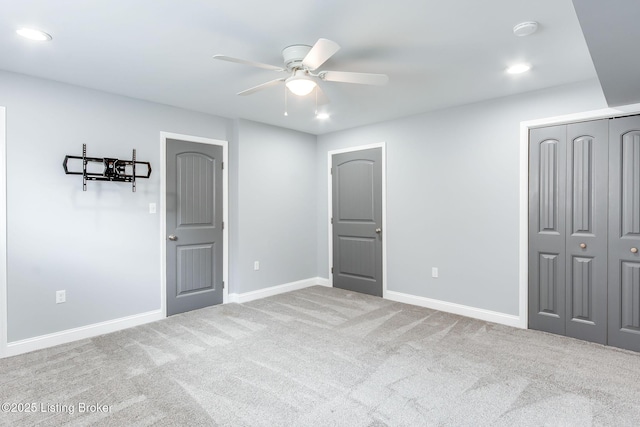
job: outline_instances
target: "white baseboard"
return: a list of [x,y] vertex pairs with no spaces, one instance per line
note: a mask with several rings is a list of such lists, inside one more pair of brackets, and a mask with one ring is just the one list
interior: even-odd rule
[[229,302],[243,303],[276,295],[317,285],[325,286],[329,286],[328,279],[317,277],[313,278],[298,281],[270,287],[254,291],[243,293],[233,293],[229,294]]
[[394,301],[414,305],[469,317],[514,327],[526,329],[526,322],[524,322],[517,316],[507,314],[458,304],[392,291],[387,291],[384,298]]
[[[156,321],[166,318],[160,309],[149,312],[72,329],[45,335],[8,343],[0,358],[13,356],[58,345],[89,338]],[[526,323],[517,316],[461,305],[393,291],[386,291],[385,298],[390,300],[419,306],[510,326],[526,329]],[[325,278],[316,277],[245,293],[229,293],[229,302],[243,303],[317,285],[330,287],[330,280]]]
[[79,340],[93,337],[152,322],[165,318],[160,309],[149,312],[130,316],[63,331],[8,343],[3,357],[8,357],[46,348]]
[[[67,330],[13,342],[9,342],[0,354],[0,358],[9,357],[62,344],[89,338],[145,324],[166,318],[161,309],[149,312]],[[259,290],[240,294],[229,293],[229,302],[242,303],[316,285],[329,286],[329,280],[324,278],[316,277]]]
[[327,287],[332,287],[332,286],[329,279],[327,278],[316,277],[315,280],[318,282],[315,284]]

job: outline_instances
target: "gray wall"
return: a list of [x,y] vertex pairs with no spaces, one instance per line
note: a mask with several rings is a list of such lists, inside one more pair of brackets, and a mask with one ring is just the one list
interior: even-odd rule
[[[321,277],[328,277],[327,228],[327,152],[336,149],[385,141],[387,145],[387,210],[388,290],[510,314],[518,315],[519,172],[519,123],[523,121],[602,108],[606,105],[598,83],[593,81],[439,111],[330,134],[319,136],[317,147],[318,253],[318,272]],[[431,278],[431,267],[439,267],[439,279]]]
[[[160,234],[159,215],[148,214],[148,203],[160,203],[160,130],[229,141],[230,292],[241,292],[316,276],[315,195],[315,136],[241,121],[236,121],[40,79],[0,71],[0,105],[5,106],[7,115],[8,236],[8,338],[10,342],[160,309]],[[138,181],[137,193],[132,193],[129,184],[88,182],[88,192],[82,192],[82,177],[64,175],[61,162],[66,154],[81,155],[82,143],[88,143],[88,156],[130,158],[132,148],[136,148],[139,160],[150,161],[154,169],[151,179]],[[55,305],[55,290],[67,291],[67,303]],[[253,259],[262,261],[261,270],[253,274]]]
[[[160,130],[227,140],[227,120],[202,114],[43,80],[2,72],[0,76],[0,105],[6,106],[7,121],[8,317],[8,340],[13,341],[159,309],[160,305],[160,244],[159,215],[148,214],[148,203],[159,203],[159,176]],[[150,161],[154,170],[150,180],[139,180],[136,194],[126,183],[88,183],[88,191],[82,192],[82,177],[65,175],[61,164],[65,154],[82,155],[82,143],[86,143],[88,156],[130,158],[132,149],[136,147],[138,160]],[[67,303],[55,305],[55,290],[66,289]]]
[[[319,137],[243,120],[232,120],[0,71],[0,105],[7,106],[8,206],[8,329],[10,342],[160,309],[160,244],[159,215],[148,214],[148,202],[159,203],[159,131],[164,131],[229,140],[230,293],[241,293],[319,276],[328,277],[326,152],[333,149],[383,141],[388,143],[388,285],[391,290],[517,315],[518,185],[519,121],[604,107],[604,100],[596,81],[396,120]],[[81,177],[64,175],[61,164],[65,154],[80,154],[82,142],[88,143],[88,155],[127,158],[135,146],[140,160],[150,160],[155,170],[150,180],[140,180],[135,194],[126,183],[88,183],[88,192],[82,192]],[[67,290],[67,303],[55,305],[55,290]],[[430,279],[430,266],[440,267],[440,279]],[[252,271],[256,259],[261,263],[260,271]]]
[[[235,292],[247,292],[310,278],[317,276],[316,263],[317,238],[316,233],[316,197],[315,192],[316,136],[244,120],[238,120],[238,146],[240,163],[238,167],[238,222],[236,226],[238,251],[236,259]],[[260,270],[253,271],[254,261],[260,261]]]

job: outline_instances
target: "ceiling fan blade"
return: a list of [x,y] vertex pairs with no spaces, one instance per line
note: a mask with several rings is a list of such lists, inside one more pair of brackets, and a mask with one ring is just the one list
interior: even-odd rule
[[256,86],[246,90],[237,93],[237,95],[244,96],[252,94],[256,92],[267,88],[279,84],[277,83],[283,82],[287,79],[283,78],[279,78],[281,79],[276,79]]
[[251,61],[236,58],[223,55],[214,55],[213,58],[219,60],[237,63],[265,69],[275,71],[286,71],[286,69],[279,67],[267,64]]
[[351,83],[371,85],[384,85],[388,83],[389,79],[387,75],[383,74],[361,73],[353,72],[331,71],[324,71],[318,74],[322,80],[336,82]]
[[304,58],[302,64],[310,70],[314,70],[321,66],[324,63],[340,49],[340,46],[336,43],[328,39],[320,38],[314,45]]

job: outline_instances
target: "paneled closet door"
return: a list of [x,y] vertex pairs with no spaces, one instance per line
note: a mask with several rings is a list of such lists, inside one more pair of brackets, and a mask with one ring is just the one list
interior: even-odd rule
[[607,339],[607,259],[608,145],[608,119],[567,125],[567,183],[566,208],[566,336],[605,344]]
[[607,239],[608,125],[607,120],[587,122],[534,129],[530,133],[529,208],[529,327],[549,332],[601,343],[606,343],[607,323]]
[[609,136],[610,142],[609,149],[610,171],[609,194],[609,281],[608,304],[608,344],[619,347],[640,351],[640,116],[635,116],[611,120]]
[[565,335],[566,306],[565,271],[566,259],[565,255],[566,187],[567,156],[566,125],[531,130],[529,146],[530,163],[529,180],[529,328]]

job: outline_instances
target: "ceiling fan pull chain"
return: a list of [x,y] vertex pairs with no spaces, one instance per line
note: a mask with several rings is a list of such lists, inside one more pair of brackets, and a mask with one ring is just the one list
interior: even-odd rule
[[288,87],[284,86],[284,107],[285,105],[284,112],[284,116],[288,116],[287,96],[287,88]]
[[318,111],[318,87],[316,84],[315,93],[315,114],[317,117]]

